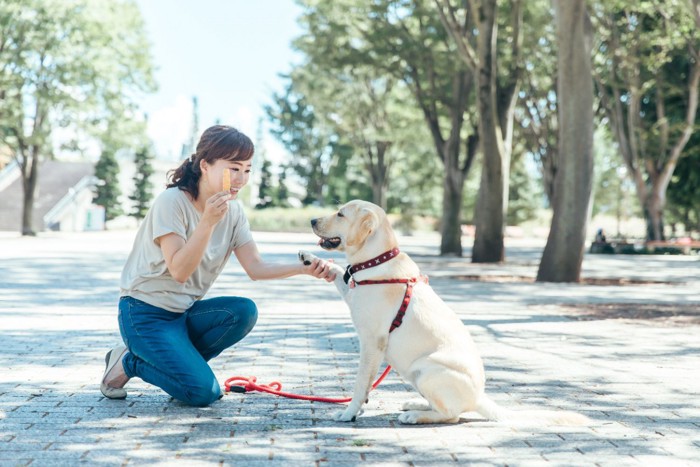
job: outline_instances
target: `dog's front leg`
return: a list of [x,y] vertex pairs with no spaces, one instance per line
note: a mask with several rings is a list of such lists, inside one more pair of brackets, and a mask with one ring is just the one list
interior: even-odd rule
[[367,398],[372,386],[373,380],[377,373],[384,357],[384,350],[387,344],[375,343],[364,345],[361,341],[360,352],[360,359],[359,366],[354,388],[352,399],[346,409],[335,414],[334,419],[340,421],[355,421],[356,417]]
[[[329,261],[329,268],[336,276],[334,282],[334,284],[343,299],[348,303],[348,293],[350,289],[343,279],[344,278],[345,270],[340,266]],[[308,265],[316,259],[318,259],[318,257],[304,250],[300,250],[298,253],[298,258],[303,264]]]

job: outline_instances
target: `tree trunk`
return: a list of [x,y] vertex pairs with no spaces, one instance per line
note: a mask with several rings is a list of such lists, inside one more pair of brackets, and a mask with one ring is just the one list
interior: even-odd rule
[[496,67],[496,40],[497,36],[496,13],[496,0],[483,1],[479,11],[480,17],[479,26],[478,47],[479,65],[476,70],[478,83],[479,132],[483,159],[481,181],[478,196],[475,218],[475,238],[472,255],[472,262],[499,262],[504,260],[504,235],[508,193],[509,156],[505,148],[499,117],[497,102]]
[[387,209],[387,205],[386,190],[383,185],[373,183],[372,188],[373,203],[379,206],[386,211]]
[[441,256],[462,256],[461,233],[461,213],[463,186],[470,169],[477,150],[478,136],[473,134],[468,137],[466,143],[466,158],[460,162],[460,151],[462,140],[462,131],[465,110],[467,106],[469,93],[472,88],[472,79],[473,74],[466,71],[459,71],[453,78],[452,88],[454,101],[449,109],[450,117],[449,134],[447,140],[443,136],[440,121],[436,112],[434,103],[427,105],[418,77],[414,72],[412,90],[422,110],[436,149],[436,153],[444,166],[443,179],[443,208],[440,231],[442,238],[440,252]]
[[537,281],[564,282],[579,282],[584,251],[587,225],[590,216],[593,170],[593,93],[591,61],[592,31],[584,0],[555,0],[558,46],[558,73],[559,149],[560,159],[555,179],[552,225],[539,267]]
[[28,154],[25,162],[25,166],[22,171],[23,193],[22,228],[21,232],[23,236],[35,236],[36,234],[33,223],[34,204],[38,175],[38,151],[32,150],[30,158]]
[[662,192],[654,186],[648,191],[648,195],[644,201],[643,208],[646,225],[646,241],[661,241],[665,240],[664,230],[663,213],[665,206],[665,200]]
[[366,165],[371,177],[371,183],[373,203],[385,210],[387,209],[387,175],[389,168],[386,158],[386,151],[390,148],[392,143],[384,141],[379,141],[373,144],[365,143],[367,164]]
[[459,173],[451,173],[448,169],[443,180],[443,208],[441,224],[441,242],[440,251],[443,256],[447,255],[461,257],[462,255],[460,214],[463,202],[463,197],[464,177]]

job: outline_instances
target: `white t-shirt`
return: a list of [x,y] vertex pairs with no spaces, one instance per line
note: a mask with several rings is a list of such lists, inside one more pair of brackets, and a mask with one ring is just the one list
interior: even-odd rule
[[174,312],[182,313],[192,306],[195,301],[201,299],[206,293],[225,266],[233,250],[251,241],[252,237],[249,224],[241,206],[237,201],[230,201],[228,213],[215,227],[200,264],[184,284],[177,282],[168,271],[162,251],[155,239],[170,233],[175,233],[186,241],[192,236],[201,216],[185,192],[175,187],[166,190],[157,197],[137,232],[133,247],[122,272],[120,284],[120,296],[130,296],[152,305]]

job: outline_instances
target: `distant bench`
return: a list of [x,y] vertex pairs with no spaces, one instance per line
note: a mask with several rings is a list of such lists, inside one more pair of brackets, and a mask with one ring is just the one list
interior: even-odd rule
[[700,241],[686,239],[667,241],[649,241],[645,242],[639,241],[631,241],[615,239],[605,242],[591,242],[590,253],[607,254],[652,254],[675,253],[689,254],[694,250],[700,250]]
[[662,250],[666,249],[671,250],[680,250],[684,254],[690,254],[692,250],[700,250],[700,241],[686,240],[680,240],[676,241],[649,241],[644,244],[647,250],[651,253],[658,249]]

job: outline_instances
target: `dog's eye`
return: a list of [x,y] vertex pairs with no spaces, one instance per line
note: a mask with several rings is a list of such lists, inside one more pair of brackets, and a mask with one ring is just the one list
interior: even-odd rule
[[342,212],[338,212],[337,215],[339,217],[344,217],[343,213]]

